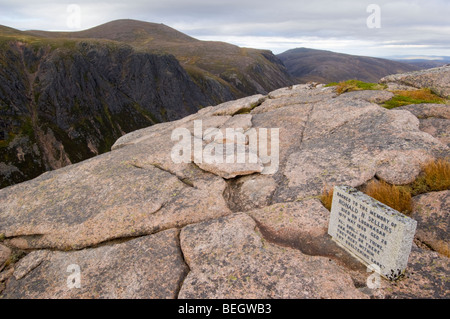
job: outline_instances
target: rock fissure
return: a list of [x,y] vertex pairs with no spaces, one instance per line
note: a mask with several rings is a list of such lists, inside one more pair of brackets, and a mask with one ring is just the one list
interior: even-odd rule
[[179,248],[181,256],[181,257],[187,268],[187,270],[180,280],[178,286],[178,288],[175,293],[175,299],[179,299],[179,295],[182,288],[184,282],[191,271],[190,267],[185,257],[182,247],[180,237],[181,229],[179,229],[177,235],[177,241]]
[[164,168],[159,164],[155,163],[150,164],[154,167],[159,169],[170,174],[175,177],[181,182],[188,187],[197,188],[194,184],[190,179],[186,177],[182,177],[177,174],[173,172],[168,169]]

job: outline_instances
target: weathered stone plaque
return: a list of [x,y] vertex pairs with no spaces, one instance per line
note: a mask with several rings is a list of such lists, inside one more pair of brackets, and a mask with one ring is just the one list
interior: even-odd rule
[[414,220],[385,205],[352,187],[344,186],[335,186],[333,194],[333,199],[328,232],[337,243],[368,266],[376,264],[375,268],[385,278],[394,280],[403,274],[406,268],[417,224]]

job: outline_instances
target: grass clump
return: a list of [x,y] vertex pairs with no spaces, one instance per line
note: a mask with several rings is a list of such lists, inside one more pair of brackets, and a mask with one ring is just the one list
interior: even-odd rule
[[357,80],[347,80],[349,81],[338,82],[340,83],[334,82],[332,82],[326,85],[326,87],[336,86],[336,91],[338,94],[342,94],[348,92],[363,90],[382,90],[387,88],[387,86],[383,84],[371,83],[361,81]]
[[365,187],[364,191],[367,195],[392,208],[396,210],[405,214],[412,212],[412,207],[411,194],[408,190],[403,187],[389,184],[384,181],[373,180]]
[[436,191],[441,191],[445,190],[450,189],[450,159],[439,159],[437,160],[431,160],[427,162],[422,165],[422,173],[418,177],[412,184],[408,186],[412,195],[415,196],[419,194]]
[[[411,194],[408,189],[401,186],[390,185],[384,181],[373,180],[367,184],[362,191],[369,196],[390,207],[396,210],[405,214],[409,214],[412,210]],[[324,207],[331,211],[333,196],[333,187],[324,187],[320,199]]]
[[[371,180],[362,190],[365,194],[394,209],[402,213],[407,214],[412,213],[412,197],[426,193],[446,190],[450,189],[450,158],[442,158],[435,160],[431,160],[422,164],[421,168],[422,172],[411,184],[401,186],[393,185],[381,180]],[[333,187],[326,186],[319,197],[324,207],[331,211],[333,195]]]
[[392,99],[384,103],[383,106],[388,109],[392,109],[398,107],[406,105],[417,104],[432,103],[437,104],[441,104],[446,103],[446,100],[433,93],[430,89],[425,88],[411,91],[405,90],[396,91],[392,91],[395,95]]

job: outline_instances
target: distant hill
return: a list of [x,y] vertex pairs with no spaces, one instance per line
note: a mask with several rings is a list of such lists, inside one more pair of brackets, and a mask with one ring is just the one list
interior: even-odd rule
[[91,38],[106,39],[137,44],[143,44],[152,42],[153,44],[164,45],[178,43],[200,42],[200,41],[163,24],[124,19],[125,20],[115,20],[86,30],[75,32],[55,32],[35,30],[26,31],[26,33],[40,37],[57,38]]
[[376,82],[383,77],[392,74],[414,71],[421,69],[421,67],[401,62],[378,58],[349,55],[328,51],[303,48],[296,48],[277,55],[277,56],[285,65],[289,73],[301,83],[305,83],[309,81],[315,81],[325,83],[343,81],[353,79],[370,82]]
[[[28,31],[29,34],[52,38],[74,38],[107,39],[122,42],[130,45],[137,49],[155,53],[166,53],[174,55],[185,69],[207,95],[209,90],[222,86],[235,98],[258,93],[264,94],[281,87],[294,84],[283,63],[270,51],[239,47],[228,43],[212,41],[200,41],[165,25],[126,19],[113,21],[84,31],[76,32],[58,32]],[[215,96],[217,103],[223,102],[222,95]]]
[[445,65],[450,64],[450,56],[389,56],[391,57],[386,57],[387,59],[405,63],[419,67],[423,69],[426,69],[440,67]]

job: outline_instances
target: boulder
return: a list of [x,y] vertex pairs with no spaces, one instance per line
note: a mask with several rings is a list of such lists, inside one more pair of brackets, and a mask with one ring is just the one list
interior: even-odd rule
[[260,94],[254,95],[236,100],[223,103],[218,105],[212,109],[210,114],[214,115],[212,116],[230,115],[232,116],[238,113],[244,113],[249,112],[255,107],[261,104],[266,98],[265,96]]
[[193,225],[189,225],[182,229],[180,236],[180,240],[185,259],[191,270],[184,282],[179,294],[179,298],[199,298],[206,299],[229,298],[233,299],[288,298],[364,298],[367,297],[356,289],[351,279],[340,267],[328,258],[307,256],[294,249],[276,246],[264,240],[256,229],[256,224],[247,214],[237,214],[231,216]]
[[403,85],[411,86],[417,88],[430,88],[439,95],[445,98],[450,98],[450,88],[448,84],[450,81],[450,66],[444,66],[442,67],[428,69],[417,71],[401,74],[396,74],[387,76],[383,78],[378,82],[383,83],[395,83]]
[[[34,180],[5,189],[0,194],[1,207],[0,212],[0,231],[8,237],[15,237],[8,242],[13,246],[24,249],[37,248],[78,249],[95,245],[112,239],[131,237],[153,233],[158,231],[228,214],[229,210],[222,196],[226,183],[214,175],[204,172],[190,164],[190,174],[174,173],[157,165],[157,157],[153,161],[148,156],[158,145],[154,142],[151,149],[136,145],[131,145],[77,164],[47,173]],[[200,187],[190,182],[189,178],[194,179],[188,174],[196,175]],[[12,194],[21,193],[19,198]]]
[[183,260],[177,237],[179,233],[175,230],[168,230],[150,236],[146,236],[130,240],[126,242],[69,252],[55,251],[43,251],[31,253],[22,259],[3,293],[3,297],[7,299],[89,299],[108,298],[133,299],[137,298],[154,299],[176,298],[181,283],[189,270]]
[[450,147],[450,105],[438,104],[415,104],[400,107],[396,110],[406,110],[410,112],[416,116],[419,119],[420,123],[419,129],[431,135],[437,139],[444,144]]

